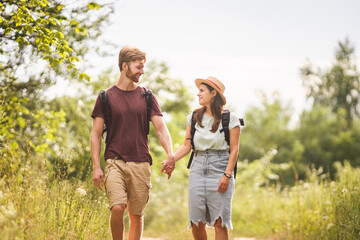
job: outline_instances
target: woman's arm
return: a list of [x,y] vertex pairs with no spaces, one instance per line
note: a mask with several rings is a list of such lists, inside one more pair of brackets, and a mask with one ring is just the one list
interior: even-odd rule
[[237,160],[239,149],[239,143],[240,131],[240,127],[234,127],[234,128],[230,130],[230,150],[229,161],[226,169],[225,172],[226,173],[230,175],[232,174],[233,170]]
[[[239,148],[239,147],[240,127],[237,126],[230,130],[230,152],[229,159],[226,170],[225,171],[226,174],[231,175],[232,173],[237,160]],[[218,193],[222,193],[226,192],[230,182],[230,178],[229,178],[224,175],[221,178],[218,185]]]
[[174,155],[175,161],[179,161],[180,160],[184,157],[190,152],[192,147],[191,144],[191,136],[190,131],[191,127],[190,126],[188,122],[186,130],[185,138],[184,142],[175,153]]

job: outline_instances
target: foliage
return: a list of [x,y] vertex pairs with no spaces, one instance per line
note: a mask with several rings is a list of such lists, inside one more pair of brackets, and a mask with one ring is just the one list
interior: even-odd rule
[[311,110],[303,112],[300,118],[300,123],[297,132],[298,137],[304,148],[303,154],[300,161],[307,166],[323,167],[326,172],[330,172],[332,179],[336,170],[333,164],[337,161],[344,162],[344,160],[350,161],[353,166],[360,166],[360,150],[357,143],[360,141],[359,134],[359,119],[352,120],[354,124],[350,127],[348,127],[346,119],[346,114],[343,109],[339,109],[337,113],[333,113],[329,110],[323,107],[315,106]]
[[80,61],[77,52],[73,49],[76,45],[75,40],[80,42],[93,34],[98,34],[95,26],[99,24],[99,17],[95,22],[87,21],[81,19],[93,9],[98,9],[102,6],[94,2],[90,2],[84,6],[73,8],[64,5],[61,1],[51,0],[33,0],[29,1],[19,0],[13,0],[0,3],[0,32],[2,36],[0,41],[1,55],[5,56],[5,62],[0,65],[2,71],[8,69],[12,69],[22,64],[29,53],[34,54],[38,57],[48,61],[51,67],[58,68],[60,64],[65,64],[67,70],[71,70],[73,75],[78,74],[80,79],[90,79],[85,73],[79,73],[75,63]]
[[[24,149],[28,149],[28,151],[42,153],[48,153],[52,150],[51,145],[55,143],[58,139],[55,135],[56,132],[65,119],[65,111],[54,111],[46,112],[41,109],[31,112],[23,106],[29,102],[28,98],[20,98],[15,95],[9,95],[13,92],[7,88],[3,88],[1,93],[3,94],[7,94],[8,99],[0,104],[0,121],[1,129],[0,134],[0,153],[5,157],[11,154],[17,155],[17,152],[12,150]],[[36,131],[32,131],[32,129],[36,129]],[[3,91],[9,92],[5,93]]]
[[[24,1],[20,0],[13,0],[0,2],[0,72],[1,130],[0,143],[0,153],[16,154],[13,149],[28,149],[29,154],[46,152],[47,157],[54,156],[59,148],[58,144],[62,140],[56,133],[64,124],[66,112],[62,109],[52,110],[43,95],[45,90],[61,78],[71,78],[90,79],[85,73],[80,72],[76,62],[89,51],[88,44],[99,36],[103,23],[107,21],[111,9],[110,5],[103,7],[95,2],[88,2],[76,3],[71,1],[41,0]],[[98,14],[94,15],[95,8]]]
[[245,113],[245,118],[247,123],[241,136],[241,144],[240,159],[245,159],[252,161],[263,156],[269,151],[273,149],[277,149],[291,140],[289,124],[291,119],[292,110],[290,106],[284,106],[278,95],[274,94],[272,103],[264,94],[262,97],[262,103],[260,107],[254,106],[249,108]]
[[[266,176],[272,171],[268,160],[261,159],[248,163],[240,163],[239,170],[232,207],[232,219],[234,230],[230,231],[231,238],[240,237],[257,237],[263,239],[357,239],[359,235],[360,197],[360,170],[354,168],[348,163],[337,163],[338,174],[335,181],[331,181],[328,176],[315,169],[307,169],[307,181],[299,181],[294,187],[283,187],[276,183],[266,180]],[[76,179],[65,180],[60,178],[56,178],[50,163],[42,154],[33,155],[20,151],[17,156],[8,159],[0,158],[0,166],[9,160],[10,170],[0,169],[0,230],[4,239],[110,239],[109,222],[109,214],[107,201],[104,191],[96,190],[90,177],[83,181]],[[187,197],[187,171],[184,164],[179,164],[170,181],[161,176],[155,174],[152,179],[153,186],[148,205],[145,212],[145,222],[144,237],[153,237],[165,239],[192,239],[191,231],[187,230],[188,222],[186,201]],[[212,239],[214,233],[212,229],[207,229]],[[270,154],[267,159],[271,159],[274,154]]]
[[266,156],[268,152],[275,151],[277,152],[271,160],[273,174],[277,176],[282,185],[293,185],[299,180],[304,180],[306,177],[306,169],[310,168],[323,169],[324,173],[329,173],[332,180],[337,169],[333,166],[335,161],[343,162],[347,160],[354,166],[360,166],[360,148],[358,142],[360,142],[359,124],[359,119],[352,120],[353,124],[349,126],[346,117],[346,109],[340,108],[337,112],[333,112],[329,109],[315,104],[311,109],[303,111],[296,125],[290,126],[291,110],[291,106],[283,104],[275,95],[274,100],[270,101],[264,98],[263,104],[259,107],[252,107],[247,110],[245,116],[247,123],[252,123],[246,125],[242,132],[239,156],[241,161],[247,161],[251,162],[257,159],[262,159]]
[[303,79],[304,85],[307,89],[307,96],[314,100],[314,105],[319,104],[328,108],[335,112],[336,112],[341,108],[345,109],[346,113],[346,119],[350,125],[352,120],[360,116],[360,103],[359,99],[360,95],[360,74],[355,61],[355,48],[347,38],[343,42],[339,42],[335,54],[336,60],[330,70],[320,70],[314,71],[311,64],[307,64],[301,68],[301,74]]
[[[30,156],[26,153],[20,151],[17,157],[8,158],[7,161],[10,161],[10,170],[0,169],[0,230],[2,234],[2,239],[109,239],[108,221],[109,215],[107,200],[105,194],[97,191],[93,185],[86,182],[75,180],[62,180],[58,178],[53,178],[54,173],[52,169],[47,167],[51,164],[41,153],[36,156]],[[4,158],[0,158],[1,165],[4,165]]]
[[274,93],[271,99],[264,95],[262,97],[262,105],[250,107],[245,113],[245,118],[247,123],[242,131],[240,143],[240,148],[239,155],[240,161],[246,161],[251,162],[260,159],[265,159],[271,151],[275,153],[271,159],[272,176],[272,181],[279,181],[283,184],[293,185],[299,179],[304,179],[306,170],[301,161],[301,157],[304,151],[304,147],[298,139],[295,129],[291,127],[292,107],[288,104],[283,104],[278,94]]

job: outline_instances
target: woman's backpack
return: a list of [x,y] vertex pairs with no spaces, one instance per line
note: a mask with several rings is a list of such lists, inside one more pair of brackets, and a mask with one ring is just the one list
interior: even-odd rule
[[[226,142],[230,147],[230,132],[229,128],[230,118],[230,111],[227,109],[226,108],[223,112],[222,117],[222,127],[223,127],[220,131],[220,132],[224,132]],[[190,129],[191,138],[192,152],[188,163],[187,168],[190,169],[192,161],[195,151],[194,140],[193,142],[195,132],[196,130],[195,126],[196,122],[194,118],[195,114],[195,110],[192,114],[191,123],[191,131]],[[236,179],[237,165],[237,161],[234,168],[234,176]],[[244,126],[244,120],[241,118],[239,118],[240,124],[242,126]]]

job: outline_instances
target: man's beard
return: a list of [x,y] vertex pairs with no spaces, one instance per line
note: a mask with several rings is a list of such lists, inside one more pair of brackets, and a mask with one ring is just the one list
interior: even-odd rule
[[138,78],[137,75],[139,74],[133,74],[131,70],[130,71],[130,67],[126,73],[126,77],[130,79],[134,82],[139,82],[140,75]]

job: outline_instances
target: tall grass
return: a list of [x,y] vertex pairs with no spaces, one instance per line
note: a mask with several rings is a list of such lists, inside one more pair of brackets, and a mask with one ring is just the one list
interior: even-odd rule
[[[255,162],[243,165],[239,172],[233,201],[232,218],[234,228],[230,233],[231,238],[238,237],[255,237],[263,239],[360,239],[360,170],[351,167],[349,163],[337,164],[338,174],[336,181],[332,181],[319,170],[309,170],[307,182],[298,182],[294,187],[286,187],[275,184],[262,185],[259,179],[258,169]],[[108,202],[104,192],[94,188],[90,175],[87,181],[83,182],[79,180],[61,177],[50,170],[46,158],[39,156],[31,156],[19,153],[17,157],[0,156],[0,225],[1,239],[110,239]],[[166,239],[192,239],[191,231],[186,229],[188,225],[187,208],[187,184],[188,172],[185,167],[185,163],[179,163],[170,181],[153,169],[153,175],[152,179],[153,187],[149,202],[145,212],[145,221],[144,236]],[[214,230],[209,228],[209,239],[213,239]]]
[[40,158],[28,158],[24,156],[19,156],[16,158],[8,158],[6,165],[3,161],[6,159],[2,157],[0,163],[8,166],[7,171],[2,167],[0,186],[0,230],[2,239],[109,239],[109,211],[106,196],[102,193],[95,190],[90,183],[73,180],[54,178],[54,174],[48,171],[47,161]]
[[358,186],[360,186],[360,169],[353,168],[346,162],[344,166],[337,162],[338,176],[337,181],[330,181],[321,171],[309,170],[308,182],[304,182],[300,181],[296,186],[283,188],[277,185],[259,188],[247,184],[240,177],[234,197],[233,210],[234,236],[259,236],[263,238],[276,239],[360,239],[360,192]]

